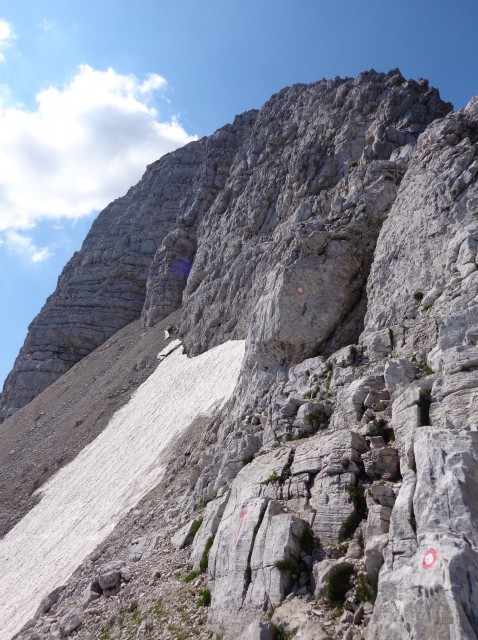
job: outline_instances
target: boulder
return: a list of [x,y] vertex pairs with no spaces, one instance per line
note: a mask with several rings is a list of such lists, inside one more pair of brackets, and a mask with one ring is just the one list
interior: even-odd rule
[[255,620],[249,624],[244,632],[239,636],[240,640],[275,640],[276,634],[276,630],[274,626],[271,622],[267,622],[260,620]]
[[114,563],[110,563],[101,567],[97,575],[97,580],[99,587],[103,590],[110,590],[115,588],[119,584],[121,577],[121,572],[118,564]]
[[227,493],[208,503],[204,511],[202,523],[193,540],[191,553],[189,561],[194,570],[198,570],[201,559],[207,542],[210,537],[216,533],[229,498],[229,494]]
[[338,572],[345,571],[353,572],[354,566],[349,561],[342,559],[326,559],[313,565],[313,583],[314,593],[316,597],[327,597],[331,578]]
[[83,621],[82,613],[78,610],[75,609],[70,611],[60,620],[59,627],[60,633],[62,638],[66,637],[78,628],[80,627]]
[[293,634],[293,638],[300,638],[300,640],[330,640],[330,637],[324,630],[309,604],[302,600],[297,598],[293,598],[285,602],[275,610],[272,619],[273,624],[282,629],[289,634]]
[[191,519],[177,531],[171,539],[171,545],[177,549],[181,549],[187,546],[192,542],[196,532],[197,523],[197,519]]
[[362,455],[362,458],[366,475],[372,479],[379,478],[392,481],[397,480],[400,474],[399,467],[399,460],[397,448],[389,447],[380,447],[372,450]]
[[267,506],[263,519],[257,533],[250,560],[251,581],[243,604],[244,608],[258,608],[266,612],[272,607],[278,606],[290,590],[292,583],[291,574],[297,571],[299,558],[301,550],[301,538],[307,523],[296,516],[284,513],[280,504],[272,500]]

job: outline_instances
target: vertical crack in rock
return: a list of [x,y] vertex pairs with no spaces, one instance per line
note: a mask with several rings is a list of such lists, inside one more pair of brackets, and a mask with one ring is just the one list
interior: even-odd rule
[[244,575],[244,581],[242,593],[242,600],[243,602],[241,607],[244,606],[244,601],[247,595],[247,592],[251,583],[252,579],[251,559],[254,550],[254,546],[257,534],[264,519],[265,514],[267,509],[267,503],[264,503],[262,507],[256,524],[253,530],[252,538],[252,542],[248,553],[247,560],[247,564],[246,569]]

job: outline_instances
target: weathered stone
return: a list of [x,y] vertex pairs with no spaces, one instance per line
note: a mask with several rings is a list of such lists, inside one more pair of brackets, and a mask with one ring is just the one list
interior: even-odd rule
[[274,625],[270,622],[265,622],[260,620],[256,620],[252,622],[240,636],[240,640],[274,640],[275,636],[275,629]]
[[61,637],[66,637],[74,631],[81,626],[83,620],[81,612],[78,610],[70,610],[60,621],[59,626]]
[[56,588],[46,596],[42,600],[39,605],[34,615],[35,619],[40,617],[48,613],[57,602],[65,587],[64,585]]
[[189,561],[194,570],[198,570],[208,539],[217,532],[220,522],[230,495],[226,494],[208,503],[204,511],[202,524],[193,539],[191,555]]
[[100,598],[102,594],[103,590],[97,581],[89,583],[85,588],[82,597],[81,603],[84,608],[88,607],[90,603]]
[[283,604],[275,610],[271,621],[278,627],[282,627],[288,633],[294,633],[294,638],[298,638],[301,640],[330,640],[330,636],[326,633],[313,612],[312,607],[304,601],[297,598],[293,598]]
[[98,573],[97,581],[99,585],[102,590],[110,589],[114,589],[118,584],[121,578],[121,572],[117,564],[114,563],[103,566]]
[[[478,458],[478,433],[474,432],[444,430],[431,427],[423,427],[416,432],[414,445],[417,474],[413,500],[413,527],[416,531],[416,543],[405,555],[400,544],[400,532],[397,527],[398,513],[396,505],[393,511],[390,532],[390,543],[385,551],[386,561],[380,575],[379,592],[368,636],[373,639],[381,637],[387,625],[388,638],[409,638],[412,629],[418,638],[431,632],[441,640],[448,636],[451,627],[459,638],[473,637],[478,627],[478,617],[476,613],[476,583],[472,577],[478,573],[478,558],[475,549],[477,535],[475,526],[477,511],[475,496],[478,490],[478,476],[471,463]],[[405,486],[405,480],[397,500],[398,504]]]
[[327,597],[330,579],[337,570],[344,569],[348,569],[353,570],[353,565],[348,561],[341,559],[326,559],[313,565],[313,586],[315,595],[319,597]]
[[300,542],[306,523],[297,517],[283,513],[279,503],[271,501],[268,505],[255,539],[250,561],[251,581],[243,604],[244,608],[258,607],[263,611],[267,611],[272,607],[277,607],[287,594],[291,586],[291,575],[297,567],[301,548]]
[[171,544],[177,549],[181,549],[187,546],[192,542],[196,532],[196,519],[192,519],[179,529],[171,539]]
[[378,505],[369,505],[368,512],[367,523],[365,529],[365,548],[364,552],[367,575],[371,584],[376,584],[378,577],[378,573],[383,563],[383,551],[388,542],[389,538],[388,534],[390,525],[391,508]]
[[393,481],[398,479],[399,475],[399,459],[397,450],[392,447],[383,447],[374,449],[362,455],[366,475],[370,478],[379,478]]

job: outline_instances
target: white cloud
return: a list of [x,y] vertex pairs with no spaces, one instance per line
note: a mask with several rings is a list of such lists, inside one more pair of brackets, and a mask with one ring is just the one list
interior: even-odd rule
[[9,251],[18,255],[29,258],[32,262],[36,263],[41,262],[49,258],[52,254],[48,247],[38,248],[34,243],[32,237],[13,231],[6,231],[0,239],[0,245],[4,245]]
[[[157,112],[149,103],[152,92],[165,86],[166,82],[160,75],[150,74],[143,83],[135,75],[122,75],[111,69],[100,71],[81,64],[71,82],[62,88],[52,86],[39,92],[36,97],[37,109],[29,112],[22,107],[0,107],[0,231],[29,229],[42,220],[75,219],[102,208],[113,199],[120,196],[141,177],[147,165],[164,154],[194,139],[189,135],[175,118],[162,122]],[[45,255],[41,251],[29,254],[38,260]]]
[[163,87],[167,84],[166,80],[162,77],[157,74],[148,74],[147,79],[140,85],[139,89],[141,94],[147,94],[153,91]]
[[12,46],[17,37],[15,32],[11,24],[4,19],[0,19],[0,63],[5,60],[5,56],[1,51],[8,48]]
[[53,28],[53,24],[45,18],[40,22],[39,27],[42,31],[46,32]]

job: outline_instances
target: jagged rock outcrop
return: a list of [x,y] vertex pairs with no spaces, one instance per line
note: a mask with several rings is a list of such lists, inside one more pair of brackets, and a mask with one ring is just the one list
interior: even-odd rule
[[[292,87],[277,94],[258,112],[249,113],[213,136],[168,156],[166,162],[203,148],[203,160],[186,181],[185,196],[149,263],[140,312],[146,336],[163,315],[178,307],[174,323],[192,355],[231,338],[246,338],[246,359],[232,399],[219,416],[193,428],[172,449],[164,480],[57,592],[52,590],[51,602],[19,637],[56,638],[65,620],[74,619],[78,640],[90,640],[105,632],[112,638],[190,636],[206,639],[219,632],[226,640],[271,638],[293,632],[297,638],[421,640],[477,637],[478,516],[476,503],[478,467],[476,390],[478,386],[478,222],[478,98],[455,114],[424,81],[406,81],[395,71],[388,74],[366,73],[353,80],[336,80]],[[92,589],[102,570],[132,566],[115,584],[113,593]],[[208,611],[208,631],[183,595],[187,587]],[[186,610],[190,627],[180,628]],[[42,394],[31,405],[41,408]]]
[[104,210],[95,222],[82,247],[64,269],[54,293],[33,323],[0,398],[0,415],[7,418],[118,330],[141,315],[146,326],[155,324],[184,304],[179,326],[189,353],[197,354],[228,339],[249,338],[250,367],[259,359],[264,367],[293,362],[326,348],[330,351],[356,339],[362,327],[363,292],[378,233],[392,203],[418,135],[435,119],[451,109],[425,81],[406,81],[397,70],[386,74],[367,72],[355,79],[324,81],[311,85],[296,85],[277,94],[258,112],[246,113],[208,138],[192,143],[152,164],[139,184]]
[[477,275],[477,252],[476,217],[478,213],[478,101],[476,97],[465,109],[431,125],[421,137],[396,201],[381,233],[369,282],[369,301],[365,333],[389,327],[397,353],[422,364],[429,375],[420,385],[415,383],[394,395],[392,418],[401,456],[401,469],[405,480],[390,520],[390,542],[384,550],[385,565],[380,575],[378,597],[368,638],[396,638],[433,636],[439,638],[474,638],[478,632],[477,598],[473,578],[478,562],[476,501],[477,441],[476,371]]

